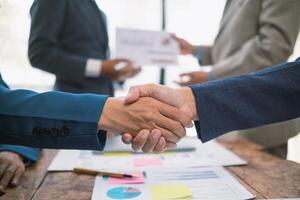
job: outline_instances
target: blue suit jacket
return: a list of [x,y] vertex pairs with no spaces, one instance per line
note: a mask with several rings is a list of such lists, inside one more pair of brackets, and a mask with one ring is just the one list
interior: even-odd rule
[[219,136],[230,131],[247,129],[278,122],[299,118],[300,116],[300,57],[295,62],[280,64],[270,68],[254,73],[210,82],[203,84],[195,85],[191,87],[195,96],[198,115],[200,120],[195,123],[199,138],[204,142]]
[[48,92],[40,94],[29,90],[10,90],[0,76],[0,140],[2,144],[12,144],[36,147],[47,148],[79,149],[102,150],[104,147],[106,139],[106,133],[98,133],[98,122],[107,97],[99,95],[85,94],[76,95],[62,92]]
[[111,79],[105,76],[94,78],[86,77],[85,72],[87,59],[90,58],[105,60],[109,58],[109,49],[107,27],[105,14],[98,7],[94,0],[35,0],[30,11],[32,20],[30,33],[28,55],[32,66],[46,71],[56,75],[56,82],[55,89],[66,92],[81,93],[93,93],[109,95],[113,95],[113,89]]
[[[17,153],[23,157],[26,160],[31,163],[37,161],[40,155],[40,149],[36,148],[32,148],[23,146],[11,145],[4,144],[0,144],[0,151],[9,151]],[[0,85],[4,87],[8,88],[7,84],[0,78]],[[1,78],[1,74],[0,76]]]

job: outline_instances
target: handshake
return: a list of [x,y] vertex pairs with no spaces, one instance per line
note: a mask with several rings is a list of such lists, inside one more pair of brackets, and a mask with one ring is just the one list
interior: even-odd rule
[[185,88],[175,89],[164,86],[153,84],[147,84],[145,85],[137,86],[130,88],[128,95],[124,98],[108,98],[103,109],[101,117],[98,124],[99,129],[119,133],[121,133],[123,142],[127,144],[132,144],[132,148],[137,151],[142,149],[145,152],[161,152],[166,148],[175,147],[179,140],[187,135],[185,129],[193,126],[192,121],[197,119],[197,115],[194,96],[190,88]]

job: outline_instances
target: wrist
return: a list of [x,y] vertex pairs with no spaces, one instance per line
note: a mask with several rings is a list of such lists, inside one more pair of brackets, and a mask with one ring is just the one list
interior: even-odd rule
[[102,130],[108,131],[117,132],[121,131],[121,128],[119,128],[119,124],[117,116],[121,113],[123,104],[124,103],[120,100],[119,99],[110,97],[111,98],[108,98],[105,104],[98,123],[98,128]]
[[191,88],[189,87],[183,87],[185,88],[180,88],[179,91],[184,99],[184,103],[186,108],[186,110],[188,110],[193,120],[197,120],[198,118],[196,107],[195,98]]
[[195,55],[196,51],[197,51],[197,47],[193,45],[191,45],[190,50],[189,50],[191,55]]
[[99,65],[101,65],[100,68],[101,69],[100,74],[102,75],[106,75],[107,73],[107,68],[106,61],[101,61],[103,62]]

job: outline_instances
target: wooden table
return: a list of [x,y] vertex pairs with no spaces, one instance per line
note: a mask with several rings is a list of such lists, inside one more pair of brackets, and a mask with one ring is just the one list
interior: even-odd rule
[[[227,167],[227,170],[242,184],[259,199],[270,198],[277,198],[300,197],[300,165],[293,162],[280,159],[269,154],[263,151],[261,147],[248,141],[241,139],[235,142],[220,142],[226,147],[234,152],[242,158],[250,163],[246,166]],[[86,175],[79,175],[69,172],[54,172],[48,173],[46,170],[51,161],[57,152],[54,150],[44,150],[40,161],[34,166],[28,169],[22,180],[21,185],[13,189],[8,189],[6,194],[0,198],[0,200],[89,200],[91,199],[94,182],[95,177]]]

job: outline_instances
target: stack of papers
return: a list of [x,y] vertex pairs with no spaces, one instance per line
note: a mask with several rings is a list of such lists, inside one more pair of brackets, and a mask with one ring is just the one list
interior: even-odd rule
[[101,199],[105,200],[126,199],[157,200],[183,199],[210,200],[215,200],[219,199],[226,200],[232,200],[251,199],[255,197],[242,186],[225,170],[221,167],[202,167],[198,168],[165,168],[158,170],[151,169],[146,171],[146,176],[147,178],[145,184],[109,184],[106,179],[102,177],[97,177],[95,182],[92,200],[96,200]]
[[[91,151],[61,150],[57,155],[48,168],[48,171],[72,171],[76,167],[99,169],[115,169],[117,167],[121,169],[130,169],[140,171],[140,169],[149,168],[174,167],[174,166],[181,167],[215,166],[223,166],[244,165],[246,162],[230,151],[225,148],[217,142],[213,141],[203,144],[196,138],[184,138],[184,142],[192,145],[196,147],[195,151],[188,151],[168,152],[160,154],[137,154],[126,152],[117,152],[113,153],[109,152],[100,154],[95,154]],[[68,162],[64,161],[68,160]]]
[[138,178],[121,178],[103,177],[97,176],[95,182],[92,200],[109,200],[122,199],[145,200],[194,199],[198,200],[205,199],[211,200],[220,199],[228,200],[243,199],[250,199],[254,196],[250,193],[241,185],[221,166],[243,165],[247,163],[215,141],[211,141],[207,143],[203,144],[196,138],[185,138],[183,142],[195,148],[191,151],[181,150],[159,154],[147,154],[117,151],[103,152],[61,150],[57,155],[49,167],[48,171],[71,171],[76,167],[86,168],[98,170],[120,171],[136,171]]

